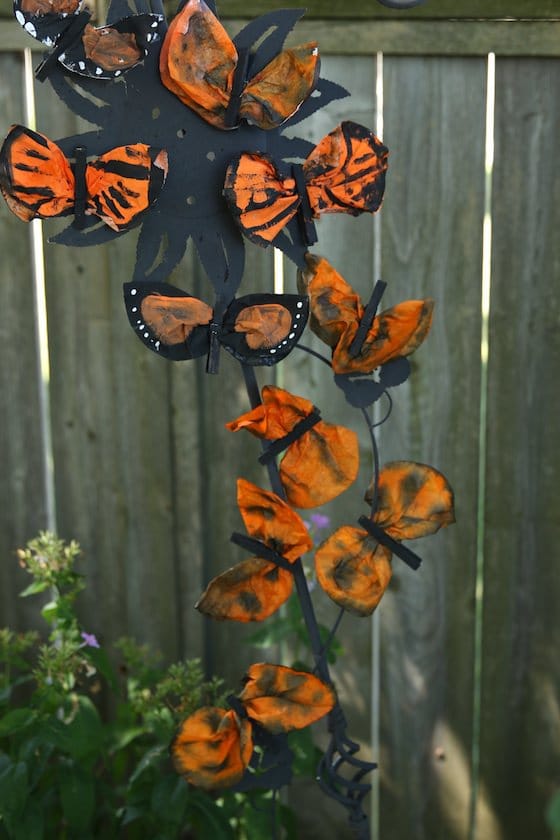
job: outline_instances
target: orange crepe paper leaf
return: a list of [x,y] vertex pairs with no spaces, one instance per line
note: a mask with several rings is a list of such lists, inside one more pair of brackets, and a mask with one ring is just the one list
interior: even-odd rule
[[[25,222],[37,218],[48,218],[66,214],[74,209],[76,188],[74,173],[70,164],[57,144],[40,134],[20,125],[13,125],[0,151],[0,189],[11,211]],[[167,153],[140,143],[119,147],[103,154],[85,166],[86,201],[84,214],[97,216],[112,229],[119,231],[131,226],[157,197],[166,178],[168,166]]]
[[357,373],[369,373],[379,366],[393,359],[408,356],[424,341],[431,327],[434,302],[430,299],[406,301],[384,311],[375,317],[366,335],[359,353],[355,356],[351,355],[350,348],[358,330],[365,308],[359,296],[326,259],[306,254],[307,268],[299,274],[298,286],[301,293],[308,293],[310,301],[310,326],[317,336],[333,349],[332,363],[333,371],[338,374]]
[[283,733],[296,729],[301,729],[315,722],[331,711],[336,701],[334,690],[312,674],[277,665],[261,663],[252,665],[248,670],[245,687],[239,696],[250,718],[272,733]]
[[217,789],[233,785],[240,780],[252,756],[253,748],[251,725],[246,719],[240,719],[233,711],[215,707],[202,707],[182,723],[171,745],[171,754],[175,770],[192,784],[207,790]]
[[240,478],[237,482],[237,501],[246,529],[250,536],[260,540],[283,556],[286,560],[293,562],[304,554],[312,549],[313,543],[301,517],[276,495]]
[[[426,536],[437,532],[440,528],[455,522],[453,492],[446,478],[434,468],[420,463],[405,461],[395,461],[385,465],[379,475],[377,508],[373,519],[391,537],[399,541]],[[373,486],[366,493],[366,500],[371,503],[373,496]]]
[[[347,489],[356,479],[359,468],[359,445],[357,435],[349,429],[321,420],[288,446],[280,464],[280,475],[290,506],[307,509],[319,506],[335,498]],[[264,386],[262,393],[263,404],[225,425],[230,431],[245,429],[257,437],[272,441],[282,439],[315,409],[310,401],[273,386]]]
[[391,551],[379,543],[363,529],[351,526],[342,526],[325,540],[318,548],[315,555],[315,565],[318,581],[325,592],[335,603],[352,613],[361,616],[370,615],[378,604],[389,583],[392,574],[391,559]]
[[241,562],[213,579],[195,606],[201,612],[219,620],[226,619],[244,622],[261,621],[273,614],[288,598],[292,591],[293,583],[292,574],[273,563],[256,557]]
[[171,22],[160,53],[160,74],[163,84],[184,103],[207,122],[220,129],[234,128],[241,118],[263,129],[271,129],[279,126],[293,115],[313,91],[319,75],[319,58],[316,42],[284,50],[245,84],[240,96],[237,114],[232,124],[227,113],[232,97],[235,72],[240,60],[236,47],[217,18],[202,0],[189,0]]
[[[325,137],[311,153],[303,165],[303,178],[312,216],[316,218],[325,213],[341,212],[356,215],[365,212],[375,212],[380,206],[384,190],[388,151],[369,129],[347,120]],[[294,177],[282,177],[271,159],[265,155],[254,153],[243,153],[232,161],[228,167],[224,187],[224,195],[243,233],[258,245],[265,246],[271,243],[298,211],[302,201]]]

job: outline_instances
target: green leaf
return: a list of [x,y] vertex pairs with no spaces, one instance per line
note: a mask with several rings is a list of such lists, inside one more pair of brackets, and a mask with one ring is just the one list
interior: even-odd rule
[[27,708],[22,708],[18,709],[14,709],[9,712],[0,719],[0,737],[6,737],[15,733],[25,728],[35,721],[37,715],[34,710]]
[[235,840],[235,835],[224,813],[209,796],[198,790],[189,790],[187,816],[194,830],[195,836],[203,838],[212,838],[212,840]]
[[49,588],[50,584],[48,582],[39,580],[35,580],[21,592],[19,593],[19,597],[23,598],[28,597],[32,595],[40,593],[44,591]]
[[16,826],[23,813],[29,794],[28,774],[27,765],[23,762],[11,763],[0,775],[0,812],[6,824],[9,833],[13,834]]
[[82,649],[82,654],[93,664],[96,669],[105,679],[114,692],[118,692],[118,684],[117,679],[106,652],[103,648],[86,647]]
[[270,647],[282,641],[289,636],[294,633],[294,627],[289,619],[278,617],[247,637],[246,642],[256,647],[265,648]]
[[174,774],[163,776],[155,785],[151,798],[151,810],[163,822],[171,825],[178,830],[184,823],[188,797],[188,787],[182,779]]
[[318,764],[321,757],[321,751],[314,745],[311,729],[307,727],[304,729],[290,732],[288,735],[288,744],[294,755],[292,767],[294,775],[306,777],[315,777]]
[[159,745],[149,750],[143,757],[129,778],[129,789],[136,781],[144,771],[159,761],[162,756],[166,753],[167,749],[166,745]]
[[53,623],[58,616],[58,603],[55,601],[51,601],[42,607],[41,614],[45,620],[49,623]]
[[546,810],[546,821],[549,827],[555,832],[560,831],[560,791],[557,791],[550,800]]
[[62,751],[78,761],[90,759],[100,754],[105,746],[104,730],[98,712],[91,700],[84,696],[79,696],[79,708],[71,721],[66,723],[52,716],[45,728],[45,742],[54,744]]
[[77,764],[61,766],[59,770],[59,781],[62,810],[70,828],[82,834],[88,832],[91,826],[95,802],[95,794],[94,779],[92,775],[87,773]]

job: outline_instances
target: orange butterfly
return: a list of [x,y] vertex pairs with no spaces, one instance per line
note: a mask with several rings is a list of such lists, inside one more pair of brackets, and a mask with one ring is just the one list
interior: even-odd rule
[[292,166],[292,176],[282,177],[273,161],[266,155],[243,153],[228,165],[224,188],[224,195],[242,231],[249,239],[262,246],[269,245],[299,211],[303,220],[306,239],[309,245],[316,241],[311,220],[325,213],[344,212],[354,216],[364,212],[375,212],[381,204],[384,190],[388,151],[369,129],[347,120],[320,141],[300,168]]
[[238,506],[247,531],[251,538],[263,544],[254,546],[257,556],[241,562],[213,579],[195,606],[201,612],[218,619],[229,619],[243,622],[262,621],[277,610],[288,598],[292,591],[293,578],[290,566],[314,545],[301,517],[274,493],[266,491],[243,479],[237,479],[237,496]]
[[384,311],[374,318],[366,332],[359,351],[354,355],[352,346],[364,315],[365,309],[359,296],[326,259],[307,253],[306,258],[307,268],[298,274],[298,287],[301,293],[309,294],[311,316],[310,327],[317,336],[332,348],[332,367],[335,374],[367,373],[395,358],[408,356],[420,345],[427,335],[431,326],[434,302],[430,299],[406,301]]
[[[414,568],[418,568],[421,559],[399,542],[405,539],[412,539],[432,534],[455,521],[452,490],[444,476],[432,467],[415,462],[398,461],[387,464],[379,474],[376,510],[372,519],[361,517],[359,522],[364,527],[342,526],[325,540],[315,554],[315,565],[319,583],[332,600],[349,611],[361,616],[368,615],[375,609],[389,583],[392,574],[391,559],[393,551]],[[373,496],[373,486],[366,492],[366,500],[371,503]]]
[[313,91],[319,75],[319,57],[316,43],[311,43],[284,50],[258,73],[246,81],[249,58],[248,51],[239,52],[214,14],[202,0],[189,0],[171,22],[160,53],[160,74],[163,84],[184,103],[210,124],[220,129],[235,128],[242,119],[263,129],[271,129],[280,125],[292,116]]
[[252,723],[258,724],[275,735],[303,728],[315,722],[332,710],[336,700],[333,690],[312,674],[277,665],[259,663],[251,666],[244,680],[245,685],[237,700],[241,712],[215,707],[202,707],[183,722],[171,745],[171,755],[176,770],[191,784],[207,789],[216,789],[232,785],[239,781],[250,761],[253,750]]
[[[323,422],[310,401],[273,386],[264,386],[262,390],[263,404],[225,425],[231,432],[246,429],[258,438],[278,442],[286,438],[290,441],[280,465],[280,476],[289,504],[299,508],[313,508],[328,502],[346,490],[356,479],[359,467],[359,445],[357,435],[345,427]],[[302,430],[302,434],[291,441],[291,437],[299,425]],[[263,462],[267,460],[268,450],[259,460]],[[276,455],[278,451],[273,445],[272,451]]]
[[[109,151],[86,165],[84,150],[76,149],[76,162],[73,167],[57,144],[37,132],[20,125],[13,125],[0,151],[0,189],[11,211],[24,221],[66,215],[74,211],[78,223],[80,215],[98,217],[113,230],[120,231],[129,228],[156,199],[165,181],[168,165],[166,152],[143,144],[123,146]],[[78,159],[83,165],[81,178],[78,172]]]

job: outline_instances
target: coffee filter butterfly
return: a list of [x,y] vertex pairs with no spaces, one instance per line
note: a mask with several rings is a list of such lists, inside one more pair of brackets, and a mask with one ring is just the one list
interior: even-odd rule
[[74,214],[78,224],[82,224],[85,216],[95,216],[116,232],[132,227],[156,200],[164,184],[168,169],[167,155],[165,151],[139,143],[111,149],[87,164],[83,147],[76,147],[73,163],[67,158],[57,144],[41,134],[21,125],[12,125],[0,151],[0,190],[11,211],[23,221]]
[[142,284],[126,283],[124,287],[125,305],[130,324],[144,345],[164,358],[177,361],[208,355],[210,372],[217,372],[217,347],[222,346],[237,359],[245,364],[271,366],[287,356],[300,338],[308,317],[307,298],[297,295],[252,294],[240,297],[226,304],[218,303],[213,307],[182,290],[168,284]]
[[251,70],[253,55],[245,46],[238,49],[214,14],[202,0],[188,0],[172,21],[164,40],[160,55],[160,72],[162,83],[186,105],[207,122],[219,129],[233,129],[243,120],[262,129],[274,129],[294,115],[316,86],[319,74],[319,59],[317,46],[315,42],[280,51],[265,67],[256,72]]
[[414,539],[432,534],[455,521],[453,492],[445,476],[434,468],[417,462],[396,461],[386,464],[380,472],[376,490],[374,481],[366,493],[366,501],[375,503],[375,509],[370,517],[361,516],[359,520],[360,527],[345,525],[339,528],[320,545],[315,554],[315,566],[318,582],[333,601],[348,611],[360,616],[371,614],[383,596],[392,576],[391,560],[393,552],[412,568],[417,569],[422,561],[415,553],[401,544],[403,540]]
[[58,62],[70,73],[102,80],[113,79],[142,62],[150,49],[160,42],[165,30],[164,15],[147,13],[127,16],[110,24],[95,28],[90,22],[90,13],[82,10],[82,0],[14,0],[14,16],[26,32],[52,51],[37,68],[36,75],[42,82],[52,70],[53,64]]
[[278,454],[284,452],[279,468],[282,483],[288,503],[298,508],[314,508],[331,501],[350,487],[357,477],[359,466],[359,444],[357,434],[346,427],[325,422],[310,401],[275,386],[263,386],[261,405],[226,424],[226,428],[234,432],[245,429],[255,436],[271,443],[259,460],[262,464]]

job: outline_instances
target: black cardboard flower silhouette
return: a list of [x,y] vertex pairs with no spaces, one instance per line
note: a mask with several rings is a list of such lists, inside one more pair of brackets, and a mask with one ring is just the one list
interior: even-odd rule
[[[139,221],[141,225],[133,281],[163,282],[184,254],[188,239],[192,240],[217,297],[226,303],[232,300],[241,282],[244,264],[244,242],[223,198],[222,192],[227,166],[235,156],[246,151],[269,154],[277,161],[305,157],[313,146],[305,140],[282,136],[283,127],[301,121],[332,100],[348,94],[339,86],[318,77],[314,92],[281,127],[266,131],[243,120],[235,131],[224,131],[213,127],[164,86],[160,76],[159,63],[165,28],[163,23],[162,37],[152,42],[141,62],[129,68],[121,78],[104,81],[94,75],[84,76],[68,71],[57,58],[49,69],[49,80],[58,95],[72,111],[93,125],[93,131],[55,140],[72,168],[76,167],[76,149],[80,147],[88,161],[113,149],[138,143],[166,151],[169,168],[167,180],[156,201]],[[247,51],[251,74],[257,74],[281,52],[285,39],[301,15],[301,10],[282,10],[264,15],[248,24],[233,40],[237,52]],[[83,230],[72,224],[51,239],[56,243],[75,246],[97,245],[124,234],[88,216]],[[301,264],[305,248],[295,220],[275,242],[295,263]],[[107,24],[111,26],[137,12],[141,14],[152,12],[139,2],[135,11],[123,0],[112,0],[107,16]]]

